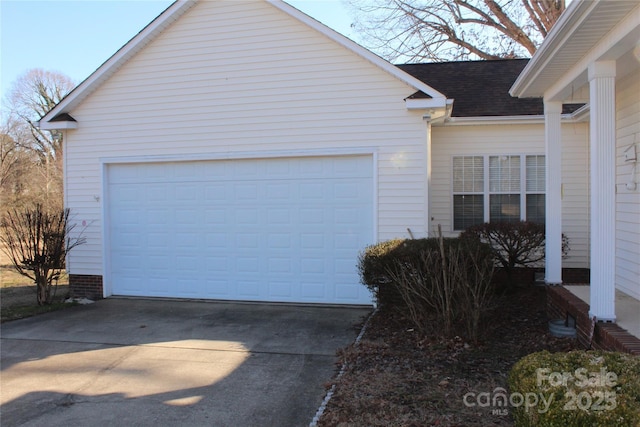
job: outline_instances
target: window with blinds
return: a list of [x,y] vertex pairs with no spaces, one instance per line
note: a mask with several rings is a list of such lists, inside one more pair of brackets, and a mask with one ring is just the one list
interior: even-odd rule
[[545,191],[546,187],[545,168],[545,156],[539,155],[530,155],[526,157],[526,220],[543,224],[545,223]]
[[514,222],[520,220],[520,203],[521,177],[520,156],[489,156],[489,190],[490,194],[489,199],[490,214],[489,219],[490,222]]
[[455,230],[462,230],[476,224],[492,221],[514,221],[525,220],[544,223],[545,219],[545,155],[480,155],[476,156],[453,156],[453,221]]
[[453,194],[454,216],[454,229],[461,230],[484,222],[484,158],[481,156],[461,156],[453,158]]

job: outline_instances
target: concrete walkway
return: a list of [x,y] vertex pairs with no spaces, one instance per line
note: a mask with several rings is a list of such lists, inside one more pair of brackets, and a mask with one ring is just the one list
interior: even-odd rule
[[[636,337],[640,339],[640,301],[616,289],[615,294],[615,306],[616,322],[620,327]],[[590,304],[590,286],[586,285],[562,285],[569,291],[588,304]]]
[[354,326],[371,311],[365,308],[347,308],[128,299],[116,298],[1,325],[0,424],[4,427],[17,426],[124,425],[147,426],[306,426],[311,421],[325,393],[323,384],[335,374],[335,350],[354,341],[358,331]]

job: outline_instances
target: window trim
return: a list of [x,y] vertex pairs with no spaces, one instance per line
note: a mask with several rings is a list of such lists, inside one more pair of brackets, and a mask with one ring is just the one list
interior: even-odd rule
[[[451,155],[450,162],[450,204],[451,208],[450,217],[451,230],[454,232],[460,232],[464,229],[455,229],[454,196],[465,195],[483,195],[483,214],[485,223],[490,221],[490,196],[493,194],[515,194],[517,193],[500,192],[491,192],[489,178],[490,173],[489,169],[490,157],[511,156],[516,156],[520,157],[520,189],[517,194],[520,196],[520,221],[526,221],[527,215],[527,195],[535,194],[542,195],[546,195],[546,185],[544,190],[540,191],[527,190],[527,157],[534,156],[545,158],[545,174],[547,168],[545,153],[537,152],[529,152],[525,153],[486,153],[482,154],[476,153]],[[454,158],[483,157],[483,192],[458,192],[454,191]]]

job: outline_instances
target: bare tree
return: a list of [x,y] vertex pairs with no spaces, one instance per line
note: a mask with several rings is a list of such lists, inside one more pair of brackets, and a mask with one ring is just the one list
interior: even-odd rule
[[39,199],[41,193],[38,189],[42,180],[36,172],[38,161],[37,157],[29,150],[24,148],[17,140],[24,139],[21,130],[25,127],[10,118],[3,121],[0,127],[0,205],[4,207],[20,208],[34,200]]
[[353,9],[356,21],[352,26],[362,34],[366,46],[392,62],[407,62],[510,58],[531,56],[535,51],[565,8],[565,0],[345,0]]
[[[3,107],[2,136],[2,152],[3,158],[2,173],[12,171],[13,175],[6,176],[16,178],[10,182],[21,185],[8,191],[9,181],[2,183],[3,202],[12,202],[6,198],[13,194],[12,203],[5,205],[16,208],[35,203],[42,203],[51,208],[59,208],[62,204],[62,172],[63,142],[62,133],[58,131],[43,131],[37,126],[37,122],[71,91],[74,85],[70,78],[60,73],[46,71],[41,69],[32,69],[19,77],[10,88]],[[23,161],[28,160],[28,164],[23,162],[21,168],[16,168],[17,164],[13,162],[18,154]]]
[[41,204],[34,207],[19,211],[7,212],[3,222],[0,237],[2,248],[10,260],[17,272],[33,280],[36,286],[38,305],[52,304],[58,281],[65,267],[65,259],[70,250],[86,242],[83,236],[71,238],[70,234],[76,224],[70,224],[70,213],[69,209],[46,210]]
[[18,173],[21,161],[21,154],[18,146],[11,136],[4,132],[0,132],[0,190],[10,187],[11,183]]
[[59,165],[62,159],[63,145],[62,136],[59,131],[43,131],[35,124],[70,92],[75,85],[70,78],[63,74],[39,69],[32,69],[20,76],[13,84],[9,92],[8,101],[10,113],[26,124],[31,135],[31,139],[25,143],[38,154],[42,163],[53,162]]

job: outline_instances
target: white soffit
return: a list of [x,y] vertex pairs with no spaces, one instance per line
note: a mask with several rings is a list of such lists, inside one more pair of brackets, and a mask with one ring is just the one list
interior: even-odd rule
[[[562,78],[576,64],[601,40],[619,24],[635,8],[640,11],[639,3],[634,0],[621,0],[617,1],[599,0],[574,0],[560,18],[541,46],[522,72],[510,90],[511,95],[522,98],[537,97],[542,97],[548,89]],[[577,74],[571,78],[579,80],[587,78]]]

